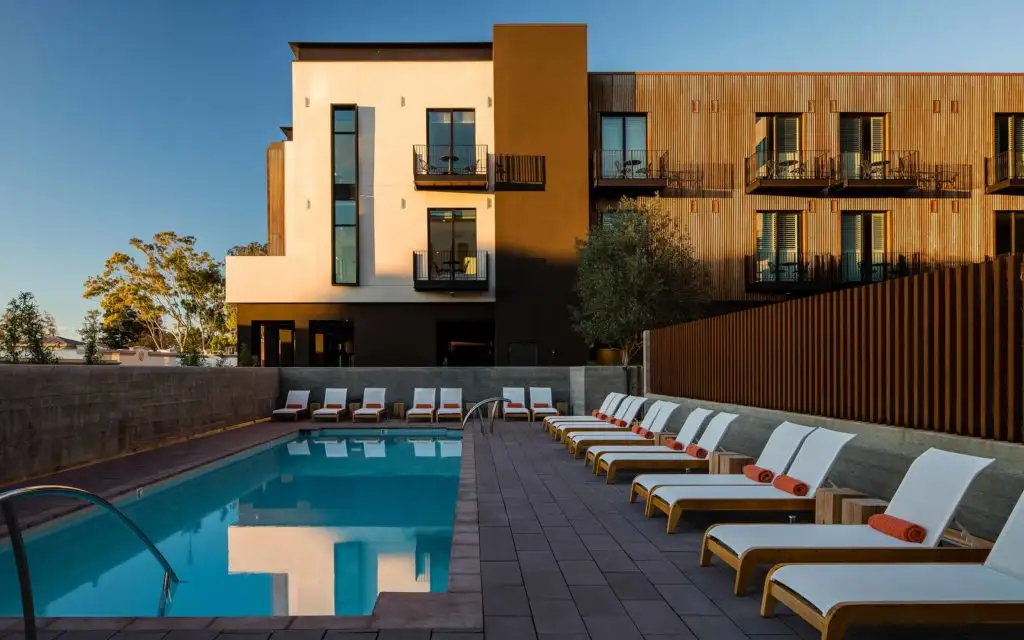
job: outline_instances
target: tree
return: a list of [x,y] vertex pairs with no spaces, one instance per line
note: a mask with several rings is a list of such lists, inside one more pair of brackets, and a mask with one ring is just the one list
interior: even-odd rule
[[[217,346],[219,352],[223,353],[236,347],[237,327],[237,305],[225,304],[225,318],[226,330]],[[267,244],[256,242],[250,242],[245,245],[237,245],[228,250],[228,256],[263,256],[267,255],[268,248]],[[243,365],[239,359],[239,366],[250,366]]]
[[577,303],[571,308],[577,331],[589,342],[602,342],[622,349],[623,365],[631,363],[642,348],[643,331],[687,321],[699,317],[710,288],[707,270],[695,257],[689,239],[664,210],[659,198],[640,201],[623,197],[618,204],[604,213],[602,224],[591,228],[586,239],[577,242],[578,268],[576,284]]
[[101,360],[98,351],[98,344],[101,331],[101,325],[99,317],[99,311],[96,309],[91,309],[86,314],[84,323],[80,331],[81,336],[84,342],[84,358],[86,364],[98,364]]
[[[144,342],[153,349],[157,348],[149,337],[146,326],[139,319],[138,313],[133,308],[126,308],[119,311],[105,311],[103,317],[100,332],[100,342],[107,347],[113,349],[126,349]],[[160,331],[162,338],[164,332]]]
[[88,298],[100,297],[102,309],[116,317],[123,317],[131,309],[145,328],[146,334],[160,350],[173,344],[180,353],[192,352],[209,353],[223,340],[228,328],[224,300],[224,276],[221,264],[208,253],[195,249],[195,238],[166,231],[155,234],[151,243],[133,237],[129,244],[141,255],[142,263],[127,253],[116,252],[107,260],[103,274],[86,279],[84,296]]
[[45,340],[53,334],[49,333],[53,319],[49,314],[40,311],[33,294],[29,292],[22,292],[10,300],[1,321],[3,326],[0,330],[0,356],[10,363],[53,364],[59,362],[51,347],[45,345]]
[[237,245],[228,250],[228,256],[263,256],[267,255],[267,245],[259,242],[251,242],[245,245]]

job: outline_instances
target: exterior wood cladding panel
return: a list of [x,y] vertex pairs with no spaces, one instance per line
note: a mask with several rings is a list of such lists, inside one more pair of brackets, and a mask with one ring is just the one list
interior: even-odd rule
[[[1024,74],[736,73],[594,73],[590,75],[591,147],[598,148],[599,112],[630,111],[648,113],[648,148],[667,149],[669,165],[725,163],[733,165],[733,189],[707,197],[667,197],[662,200],[695,245],[698,256],[712,266],[716,299],[762,299],[744,292],[744,256],[754,251],[756,211],[792,210],[805,212],[802,249],[806,253],[839,253],[841,211],[889,211],[887,251],[920,254],[934,261],[978,261],[994,253],[994,210],[1024,209],[1024,197],[984,194],[984,159],[993,154],[994,113],[1024,111]],[[970,191],[952,194],[926,191],[898,197],[851,197],[833,193],[815,196],[746,194],[744,188],[744,159],[755,151],[755,114],[759,113],[801,113],[802,149],[827,151],[832,158],[839,156],[839,118],[842,113],[887,113],[888,149],[918,150],[921,163],[970,166]]]
[[285,256],[285,223],[284,219],[285,199],[285,164],[284,141],[270,143],[266,152],[267,170],[267,254],[271,256]]

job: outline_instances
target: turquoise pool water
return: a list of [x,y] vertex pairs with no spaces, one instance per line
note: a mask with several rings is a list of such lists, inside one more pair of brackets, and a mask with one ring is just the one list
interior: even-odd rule
[[[438,592],[446,590],[461,456],[461,433],[444,431],[324,431],[255,449],[215,467],[151,490],[118,505],[152,538],[179,576],[166,616],[366,615],[371,612],[379,591]],[[110,515],[91,512],[26,538],[37,616],[154,616],[159,614],[163,570],[135,537]],[[0,616],[21,616],[14,562],[7,543],[0,547]]]

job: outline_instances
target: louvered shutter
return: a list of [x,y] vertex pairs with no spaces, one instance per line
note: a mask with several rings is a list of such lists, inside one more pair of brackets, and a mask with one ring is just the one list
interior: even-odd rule
[[776,116],[775,140],[777,155],[777,161],[783,163],[788,161],[799,160],[799,145],[800,141],[799,120],[799,116]]
[[840,151],[843,173],[845,177],[852,179],[858,179],[860,175],[863,133],[862,119],[858,117],[840,117]]
[[756,272],[755,276],[758,281],[775,281],[776,228],[776,214],[772,212],[757,212],[757,222]]
[[863,246],[862,217],[858,214],[843,214],[841,220],[841,272],[843,281],[850,282],[857,282],[861,280],[861,254]]
[[868,164],[885,161],[885,136],[884,117],[878,116],[873,116],[866,119],[869,125],[869,149],[865,149],[870,153]]
[[1010,124],[1012,139],[1012,161],[1009,168],[1009,176],[1015,178],[1024,177],[1024,116],[1016,115],[1011,118]]
[[791,212],[778,214],[777,232],[778,258],[778,272],[780,281],[794,281],[798,280],[799,254],[799,214]]
[[1009,144],[1011,137],[1009,129],[1010,121],[1010,117],[1005,115],[998,115],[995,117],[994,138],[994,156],[996,179],[998,181],[1006,179],[1009,175]]
[[872,267],[872,281],[880,281],[884,279],[886,266],[886,214],[882,212],[869,213],[871,232],[870,244]]

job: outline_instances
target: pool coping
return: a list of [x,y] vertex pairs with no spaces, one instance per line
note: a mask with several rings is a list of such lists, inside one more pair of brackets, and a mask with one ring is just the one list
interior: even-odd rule
[[[163,631],[213,629],[221,631],[324,630],[368,631],[394,629],[423,629],[470,632],[483,630],[483,614],[474,433],[457,423],[440,427],[463,432],[461,462],[450,558],[448,591],[441,593],[380,592],[370,616],[262,616],[240,617],[71,617],[37,618],[37,629],[51,631],[92,630],[103,631]],[[299,420],[289,429],[277,430],[258,442],[248,442],[233,450],[214,455],[204,461],[171,469],[168,473],[143,483],[147,487],[171,481],[176,477],[217,463],[245,451],[305,430],[336,429],[438,429],[438,425],[379,423],[317,423]],[[30,530],[69,516],[83,509],[72,505],[68,508],[52,508],[24,519],[23,526],[28,534]],[[115,502],[136,491],[136,485],[115,487],[101,496]],[[0,618],[0,632],[23,629],[23,618]],[[213,435],[208,438],[223,438],[265,424],[261,423]],[[101,467],[105,461],[94,466]]]

